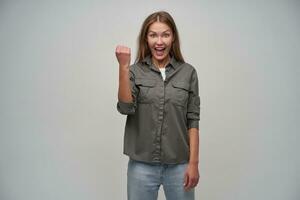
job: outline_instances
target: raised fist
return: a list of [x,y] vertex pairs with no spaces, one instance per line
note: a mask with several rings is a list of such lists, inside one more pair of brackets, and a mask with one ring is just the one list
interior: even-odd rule
[[118,45],[116,48],[116,56],[119,63],[120,67],[129,67],[131,58],[131,52],[130,48],[129,48],[125,46]]

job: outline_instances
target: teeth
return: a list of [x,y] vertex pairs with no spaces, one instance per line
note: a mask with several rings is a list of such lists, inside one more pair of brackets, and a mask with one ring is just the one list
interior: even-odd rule
[[158,51],[163,50],[166,48],[155,48],[155,50],[160,50]]

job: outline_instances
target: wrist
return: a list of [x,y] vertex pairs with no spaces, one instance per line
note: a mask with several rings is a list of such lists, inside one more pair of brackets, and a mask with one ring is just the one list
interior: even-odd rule
[[119,69],[119,78],[128,78],[129,72],[130,71],[129,68],[127,68],[123,67],[125,68],[121,67]]
[[190,159],[189,164],[194,165],[198,165],[199,163],[199,161],[195,161],[191,160]]
[[125,64],[127,65],[119,65],[119,69],[122,70],[129,70],[129,65]]

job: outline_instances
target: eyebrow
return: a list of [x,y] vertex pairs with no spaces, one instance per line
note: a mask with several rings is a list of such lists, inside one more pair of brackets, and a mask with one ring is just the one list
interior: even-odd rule
[[[149,30],[149,34],[150,32],[157,33],[155,31]],[[169,29],[164,31],[163,32],[163,33],[168,31],[172,31]]]

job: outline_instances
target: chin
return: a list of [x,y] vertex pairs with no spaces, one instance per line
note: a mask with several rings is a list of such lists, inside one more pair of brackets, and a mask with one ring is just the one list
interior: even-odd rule
[[155,59],[160,61],[164,60],[167,56],[161,56],[163,57],[159,56],[161,57],[154,56]]
[[155,53],[151,55],[157,60],[161,61],[167,58],[169,54],[166,54],[162,56],[156,56]]

